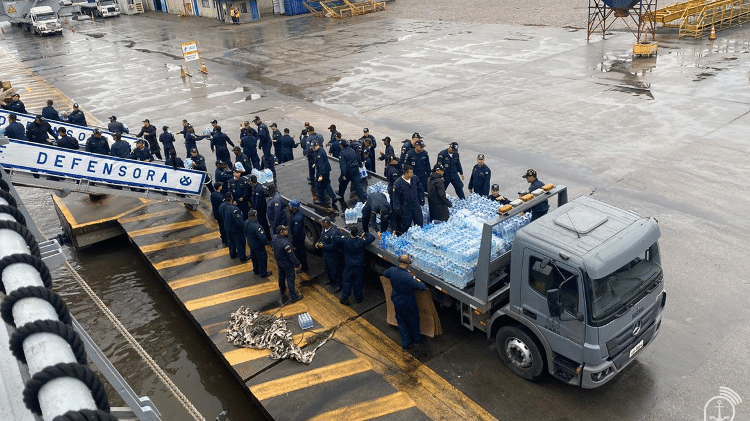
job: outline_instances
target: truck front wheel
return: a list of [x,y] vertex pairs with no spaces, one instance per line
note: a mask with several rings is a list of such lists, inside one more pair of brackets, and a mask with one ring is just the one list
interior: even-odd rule
[[527,380],[535,382],[540,380],[544,375],[545,362],[536,341],[521,328],[514,326],[504,326],[499,329],[496,335],[496,345],[499,353],[504,363],[515,373],[519,376]]

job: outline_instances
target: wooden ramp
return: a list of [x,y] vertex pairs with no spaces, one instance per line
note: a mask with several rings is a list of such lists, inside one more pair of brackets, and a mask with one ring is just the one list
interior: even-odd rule
[[385,2],[372,0],[353,1],[345,0],[325,0],[321,1],[307,1],[303,2],[304,7],[308,9],[313,14],[318,17],[327,17],[342,18],[365,14],[378,11],[385,10]]

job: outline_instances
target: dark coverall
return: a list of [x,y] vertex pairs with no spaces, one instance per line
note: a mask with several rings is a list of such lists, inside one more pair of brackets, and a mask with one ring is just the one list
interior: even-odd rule
[[243,151],[243,154],[247,156],[250,160],[253,168],[260,169],[260,159],[257,150],[257,144],[258,138],[251,134],[242,137],[240,141],[240,145]]
[[72,124],[84,127],[87,127],[87,123],[85,118],[85,114],[80,110],[75,110],[70,113],[68,117],[68,121]]
[[282,134],[278,129],[275,129],[271,134],[273,145],[274,154],[279,162],[283,162],[281,161],[280,150],[280,141],[283,135]]
[[163,143],[164,151],[164,156],[169,157],[170,155],[169,150],[175,149],[174,144],[175,139],[172,133],[166,132],[162,132],[159,136],[159,142]]
[[61,121],[59,115],[58,111],[53,107],[51,106],[47,106],[42,109],[42,115],[44,119],[54,121]]
[[250,255],[253,267],[254,274],[259,275],[265,275],[267,272],[267,260],[268,258],[265,246],[270,243],[266,236],[266,232],[257,221],[254,221],[248,218],[244,225],[245,234],[250,251]]
[[4,105],[1,107],[9,111],[16,113],[28,114],[22,101],[18,100],[14,101],[11,101],[6,104],[8,105]]
[[[74,150],[79,150],[79,145],[78,140],[68,135],[59,138],[57,142],[58,147]],[[130,146],[128,143],[128,153],[130,150]],[[129,154],[123,157],[125,158],[129,158]],[[7,136],[7,129],[6,134]]]
[[[530,209],[532,217],[531,216],[531,221],[533,221],[544,215],[548,212],[549,206],[548,201],[544,199],[544,201],[536,205]],[[542,188],[545,184],[541,181],[537,179],[530,184],[529,188],[529,192]]]
[[[140,149],[136,147],[136,148],[132,150],[130,157],[133,160],[149,162],[153,161],[153,157],[150,151],[146,148]],[[88,148],[88,141],[87,146]]]
[[[399,163],[394,165],[388,165],[385,172],[385,175],[388,182],[388,193],[390,200],[392,206],[394,202],[393,196],[394,192],[394,184],[396,180],[400,178],[402,174],[401,166]],[[391,214],[392,229],[398,230],[400,226],[400,215],[394,210]]]
[[238,207],[232,204],[225,202],[220,205],[219,210],[224,226],[227,238],[227,242],[229,249],[230,258],[234,258],[238,257],[243,260],[246,259],[244,225],[240,211]]
[[337,239],[341,237],[337,230],[331,227],[327,230],[323,229],[319,240],[322,244],[322,252],[329,283],[334,285],[337,288],[343,288],[343,280],[341,266],[341,253],[340,246]]
[[442,151],[438,155],[437,163],[443,163],[444,171],[444,178],[446,186],[449,184],[453,185],[457,196],[461,199],[466,199],[463,190],[463,183],[461,179],[463,172],[458,151],[455,151],[451,156],[447,149]]
[[313,150],[313,144],[318,142],[321,146],[321,150],[324,142],[322,135],[318,133],[315,133],[307,137],[306,144],[304,149],[304,153],[307,159],[308,163],[309,180],[311,181],[312,185],[315,185],[315,171],[314,166],[316,153]]
[[210,146],[213,153],[215,151],[217,160],[222,161],[226,163],[231,163],[231,160],[229,150],[227,144],[234,146],[233,142],[229,138],[227,135],[222,132],[219,132],[212,136],[210,142]]
[[343,237],[339,237],[337,240],[342,246],[344,257],[343,290],[341,298],[342,302],[347,300],[353,290],[356,302],[361,302],[363,298],[363,291],[362,293],[364,278],[364,250],[366,246],[374,241],[376,237],[367,231],[364,238],[360,237],[352,238],[351,236]]
[[162,159],[161,150],[157,142],[156,133],[156,127],[150,124],[147,128],[144,124],[136,137],[143,137],[148,143],[148,147],[153,155],[157,157],[158,159]]
[[[257,128],[258,138],[258,148],[262,150],[264,155],[272,155],[271,150],[272,145],[272,141],[268,127],[264,123],[260,123]],[[260,169],[265,169],[265,166],[261,165]]]
[[220,236],[222,244],[227,245],[227,238],[226,233],[221,215],[219,209],[224,200],[224,196],[221,192],[213,191],[210,196],[210,199],[212,207],[212,213],[215,220],[216,220],[219,227]]
[[233,178],[233,173],[225,167],[223,170],[219,168],[215,168],[215,181],[222,183],[223,191],[226,192],[227,190],[227,182]]
[[362,187],[359,171],[359,161],[356,151],[350,147],[346,147],[342,149],[339,159],[339,162],[341,173],[339,180],[339,185],[338,196],[344,198],[349,181],[353,185],[359,201],[366,201],[366,196]]
[[279,152],[279,162],[281,163],[290,161],[294,159],[293,153],[293,149],[298,147],[298,145],[290,135],[283,135],[278,142]]
[[200,137],[196,136],[194,132],[187,131],[184,135],[186,152],[186,158],[191,158],[190,150],[194,148],[197,150],[197,141],[201,139]]
[[433,171],[428,182],[428,195],[429,215],[430,221],[447,221],[449,218],[449,207],[452,207],[452,204],[446,195],[444,181],[442,177]]
[[419,324],[419,312],[414,293],[414,289],[425,290],[426,288],[425,284],[416,280],[417,279],[405,269],[398,267],[391,267],[386,269],[383,275],[390,280],[392,288],[391,300],[393,302],[400,334],[402,347],[406,348],[420,343],[422,339]]
[[280,292],[283,296],[288,287],[290,299],[297,300],[298,296],[295,290],[295,268],[301,265],[294,253],[293,248],[288,238],[284,236],[276,236],[271,242],[279,273],[278,279]]
[[58,134],[53,131],[49,123],[43,120],[41,124],[36,123],[36,121],[32,121],[32,122],[28,124],[26,131],[26,137],[28,141],[43,144],[50,144],[48,134],[53,135],[51,136],[58,140]]
[[131,145],[126,141],[121,139],[116,141],[111,145],[110,154],[112,156],[122,158],[129,158],[131,151]]
[[100,138],[97,138],[92,135],[87,140],[85,147],[85,151],[88,152],[105,155],[109,155],[110,151],[109,143],[106,137],[102,135]]
[[280,225],[287,225],[287,216],[285,210],[286,206],[283,202],[280,194],[277,192],[271,199],[268,203],[268,218],[271,230],[274,234],[276,232],[276,228]]
[[23,140],[27,140],[26,135],[25,136],[26,131],[23,125],[17,121],[9,124],[5,129],[5,136],[11,139]]
[[243,221],[247,219],[247,215],[249,210],[249,190],[247,182],[241,177],[237,180],[231,179],[227,181],[227,192],[231,193],[233,198],[242,214]]
[[111,121],[107,126],[108,131],[114,134],[120,134],[125,133],[125,129],[123,123],[116,121]]
[[[387,198],[383,193],[376,192],[369,195],[365,204],[362,210],[362,228],[364,232],[368,232],[371,220],[375,221],[375,215],[380,215],[381,220],[380,225],[380,232],[384,232],[388,229],[389,221],[391,217],[392,210]],[[388,213],[386,216],[381,215],[381,210],[386,209]]]
[[411,178],[410,183],[403,179],[403,177],[399,177],[394,184],[393,208],[395,212],[399,214],[400,220],[400,232],[405,233],[413,223],[422,226],[423,224],[423,217],[421,207],[424,203],[423,189],[419,178],[415,175]]
[[252,170],[252,165],[248,157],[244,154],[240,154],[240,156],[235,156],[235,163],[239,163],[243,166],[244,170],[245,171],[241,174],[244,175],[242,176],[250,174]]
[[258,183],[252,187],[252,207],[256,210],[258,222],[265,232],[266,237],[270,242],[271,236],[270,229],[267,217],[267,206],[265,188],[259,183]]
[[427,181],[431,171],[431,167],[428,153],[424,149],[421,153],[417,153],[415,149],[413,149],[407,152],[406,159],[407,164],[413,167],[414,171],[414,175],[418,177],[421,182],[422,193],[426,193]]
[[476,165],[473,167],[472,174],[469,181],[468,189],[481,196],[488,196],[490,191],[491,181],[491,171],[486,164],[482,166]]
[[332,156],[336,158],[338,158],[340,154],[341,151],[340,142],[335,136],[337,132],[333,132],[330,137],[328,153]]
[[289,228],[295,253],[302,267],[301,270],[305,271],[308,270],[307,257],[305,242],[304,217],[300,209],[290,214],[290,226]]
[[315,155],[314,159],[315,179],[317,190],[318,202],[326,202],[326,194],[330,197],[332,201],[336,201],[336,196],[331,186],[330,176],[331,166],[327,155],[321,146],[317,152],[313,152]]

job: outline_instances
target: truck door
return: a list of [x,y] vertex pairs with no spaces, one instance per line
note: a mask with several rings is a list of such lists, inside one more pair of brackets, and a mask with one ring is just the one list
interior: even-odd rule
[[[532,322],[537,325],[555,351],[577,362],[582,360],[582,348],[585,337],[585,323],[579,319],[581,314],[585,314],[583,292],[580,273],[577,269],[548,257],[527,249],[524,258],[524,267],[521,288],[521,299],[523,315]],[[560,317],[550,317],[546,296],[547,289],[560,288],[563,311]]]

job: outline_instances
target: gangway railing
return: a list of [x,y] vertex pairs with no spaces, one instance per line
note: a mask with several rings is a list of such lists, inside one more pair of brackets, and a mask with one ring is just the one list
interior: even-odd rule
[[181,168],[176,169],[162,164],[124,159],[69,149],[0,137],[0,164],[7,170],[7,179],[15,185],[19,185],[57,190],[62,197],[71,192],[94,194],[111,194],[165,201],[172,201],[195,205],[199,204],[206,177],[205,172]]
[[657,10],[651,14],[644,16],[645,20],[661,23],[665,27],[679,27],[678,37],[690,36],[696,38],[710,34],[712,28],[718,31],[750,21],[750,0],[692,0],[684,2],[676,3]]

